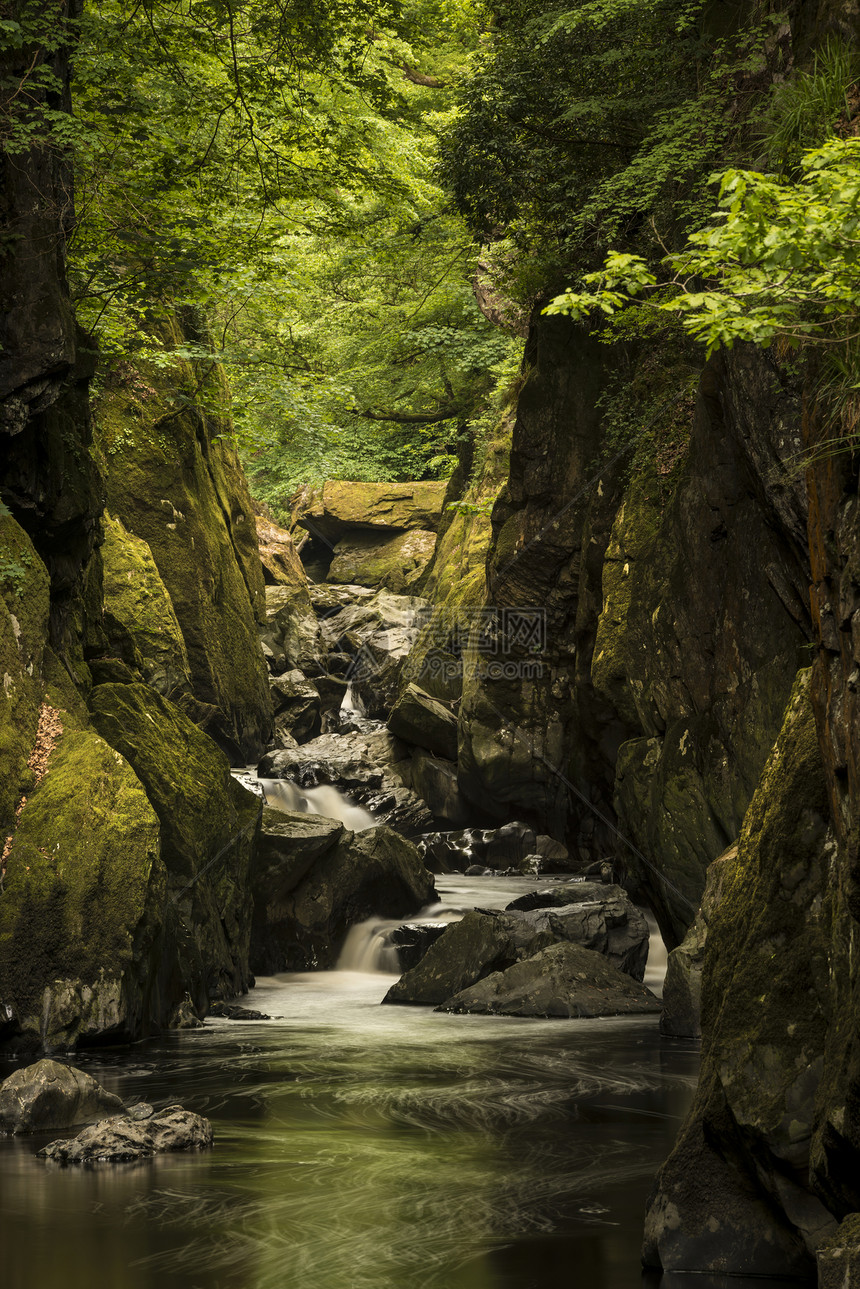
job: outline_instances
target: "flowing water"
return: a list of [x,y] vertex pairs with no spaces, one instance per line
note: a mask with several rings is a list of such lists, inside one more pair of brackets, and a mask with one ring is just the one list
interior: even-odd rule
[[[355,1289],[633,1289],[641,1284],[638,1257],[644,1202],[690,1101],[698,1060],[692,1049],[660,1039],[653,1017],[575,1022],[439,1015],[426,1008],[379,1006],[392,975],[337,971],[260,980],[247,1003],[273,1016],[269,1022],[208,1021],[203,1029],[173,1034],[126,1049],[79,1056],[75,1061],[128,1100],[177,1101],[212,1118],[217,1144],[211,1152],[80,1171],[50,1168],[33,1157],[48,1137],[0,1140],[0,1242],[3,1286],[16,1289]],[[440,903],[445,914],[504,902],[529,882],[444,877]]]

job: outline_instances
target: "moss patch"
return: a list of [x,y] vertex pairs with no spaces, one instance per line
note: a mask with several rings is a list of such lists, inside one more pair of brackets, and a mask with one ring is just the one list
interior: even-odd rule
[[0,902],[0,996],[12,1005],[24,1032],[38,1034],[48,1046],[76,1042],[88,1029],[79,1007],[53,1009],[44,992],[65,978],[95,992],[107,980],[115,992],[118,1010],[113,1028],[131,1035],[138,1031],[146,1007],[138,984],[133,980],[138,944],[147,922],[153,935],[160,928],[164,896],[164,875],[159,860],[159,822],[134,772],[122,756],[91,730],[65,729],[51,755],[47,772],[26,803],[9,855],[5,894]]

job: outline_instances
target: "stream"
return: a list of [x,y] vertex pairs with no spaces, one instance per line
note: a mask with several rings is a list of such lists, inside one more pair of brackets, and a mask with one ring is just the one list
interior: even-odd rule
[[[668,1154],[694,1089],[699,1053],[660,1038],[654,1018],[547,1021],[437,1014],[426,1008],[378,1005],[394,977],[391,973],[338,971],[260,979],[247,1004],[272,1015],[267,1022],[206,1021],[205,1028],[166,1035],[128,1048],[76,1054],[75,1061],[127,1101],[180,1102],[212,1119],[217,1145],[207,1154],[163,1156],[140,1164],[59,1170],[34,1159],[34,1151],[55,1135],[0,1139],[0,1234],[5,1285],[13,1289],[93,1289],[284,1289],[543,1289],[572,1283],[587,1289],[630,1289],[641,1284],[639,1256],[644,1206],[657,1169]],[[500,903],[534,886],[534,879],[439,877],[440,903],[449,911]]]

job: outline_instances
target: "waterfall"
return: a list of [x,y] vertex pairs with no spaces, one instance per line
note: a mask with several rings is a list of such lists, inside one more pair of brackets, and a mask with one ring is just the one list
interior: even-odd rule
[[351,831],[361,831],[375,826],[375,819],[366,809],[352,802],[331,784],[308,788],[300,788],[288,779],[257,779],[268,805],[286,811],[313,814],[340,821]]
[[337,970],[394,974],[400,974],[401,968],[398,950],[390,941],[391,930],[401,924],[377,919],[370,919],[350,927],[337,963]]

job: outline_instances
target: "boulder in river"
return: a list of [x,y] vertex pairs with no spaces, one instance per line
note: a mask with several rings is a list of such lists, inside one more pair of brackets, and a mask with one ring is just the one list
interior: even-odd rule
[[16,1134],[66,1128],[112,1113],[123,1112],[124,1106],[120,1098],[103,1087],[85,1071],[48,1059],[43,1059],[30,1066],[16,1071],[0,1084],[0,1132]]
[[558,942],[504,970],[493,973],[453,997],[437,1010],[529,1017],[551,1017],[572,1018],[660,1012],[660,1001],[647,988],[616,968],[602,954],[570,942]]
[[316,675],[324,670],[323,662],[326,649],[303,570],[300,578],[294,584],[267,586],[265,593],[265,624],[261,630],[260,636],[270,673],[277,674],[296,668],[308,675]]
[[387,993],[384,1002],[437,1005],[494,972],[501,971],[560,941],[574,942],[590,950],[600,952],[614,968],[641,981],[647,960],[649,931],[644,917],[624,895],[619,898],[546,909],[494,911],[475,909],[458,922],[450,924],[414,969],[405,973]]
[[177,1105],[173,1105],[156,1112],[149,1107],[150,1114],[146,1117],[134,1112],[103,1120],[86,1128],[76,1138],[55,1140],[38,1152],[37,1157],[62,1165],[104,1162],[117,1163],[149,1158],[157,1154],[183,1150],[200,1150],[213,1146],[213,1133],[210,1121]]
[[257,973],[334,967],[349,927],[374,915],[388,918],[409,917],[437,898],[432,875],[426,870],[414,845],[384,825],[357,833],[346,832],[311,863],[303,878],[294,887],[267,899],[264,917],[255,921],[251,961]]
[[549,927],[537,928],[526,921],[524,916],[477,909],[467,913],[462,920],[449,925],[441,937],[432,945],[416,967],[406,973],[388,990],[383,1002],[425,1005],[437,1005],[494,971],[501,970],[551,944],[557,938]]

